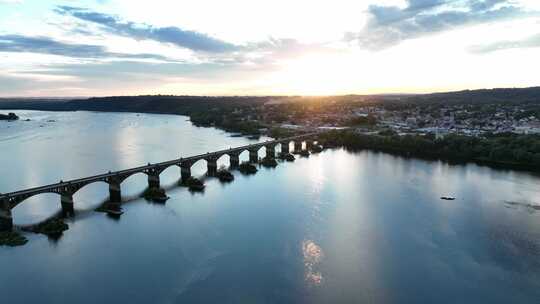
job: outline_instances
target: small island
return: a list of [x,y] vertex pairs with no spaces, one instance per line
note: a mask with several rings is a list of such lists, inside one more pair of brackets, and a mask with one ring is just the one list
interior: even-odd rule
[[234,175],[229,171],[223,168],[217,171],[217,176],[221,182],[232,182],[234,179]]
[[311,152],[314,153],[319,153],[323,151],[323,147],[322,146],[317,144],[318,145],[313,145],[313,147],[311,147]]
[[156,188],[150,187],[151,188],[147,188],[143,194],[143,196],[146,200],[163,203],[167,201],[169,198],[166,194],[164,189],[160,188]]
[[6,115],[4,114],[0,114],[0,120],[12,121],[17,120],[20,118],[14,113],[11,112]]
[[308,150],[302,150],[299,152],[300,156],[305,157],[309,157],[310,153]]
[[28,241],[27,238],[17,232],[13,231],[7,231],[3,232],[0,232],[0,246],[8,246],[13,247],[25,245]]
[[264,157],[261,162],[261,164],[265,167],[271,167],[273,168],[277,166],[278,164],[276,160],[274,158],[270,157]]
[[205,187],[204,183],[200,180],[198,178],[192,177],[190,177],[182,184],[188,187],[190,191],[199,192],[200,192],[204,191]]
[[287,153],[282,153],[284,152],[280,153],[279,158],[283,160],[285,160],[289,162],[291,162],[295,160],[295,156],[293,154]]
[[243,162],[239,167],[239,171],[244,174],[254,174],[258,171],[256,167],[252,164],[248,162]]

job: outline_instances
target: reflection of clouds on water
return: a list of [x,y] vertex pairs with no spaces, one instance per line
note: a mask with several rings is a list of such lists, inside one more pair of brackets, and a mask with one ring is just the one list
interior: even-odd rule
[[305,278],[308,284],[317,286],[321,284],[323,280],[323,277],[320,271],[317,270],[318,267],[324,255],[320,247],[315,243],[311,240],[304,240],[302,244],[303,255],[304,257],[305,274]]

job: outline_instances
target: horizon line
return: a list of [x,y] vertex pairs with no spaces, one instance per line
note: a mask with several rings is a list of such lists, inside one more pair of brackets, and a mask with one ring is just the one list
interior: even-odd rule
[[355,96],[362,96],[366,97],[371,96],[391,96],[422,95],[439,94],[471,91],[494,90],[528,89],[540,88],[540,84],[535,86],[513,87],[501,87],[481,88],[453,90],[436,90],[428,92],[418,93],[397,92],[393,93],[375,93],[371,94],[363,93],[354,93],[334,94],[326,95],[322,94],[318,95],[314,94],[313,95],[307,94],[292,94],[288,95],[272,94],[248,94],[244,95],[232,94],[201,94],[197,95],[189,94],[167,94],[159,93],[155,94],[119,95],[90,95],[68,96],[20,96],[22,95],[14,96],[0,96],[0,99],[85,99],[96,98],[119,97],[156,96],[183,97],[231,97],[254,98],[272,97],[279,98],[304,97],[332,97]]

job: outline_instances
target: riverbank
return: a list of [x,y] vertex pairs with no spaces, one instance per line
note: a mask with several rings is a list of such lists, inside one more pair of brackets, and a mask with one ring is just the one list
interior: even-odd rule
[[321,135],[321,141],[326,147],[338,146],[353,150],[369,149],[397,155],[427,159],[437,159],[459,164],[470,162],[501,169],[513,169],[536,172],[540,172],[540,135],[517,135],[513,134],[499,135],[484,138],[456,135],[451,135],[438,139],[433,135],[410,135],[400,136],[396,135],[368,134],[357,133],[351,130],[334,130]]
[[268,101],[270,97],[221,97],[199,96],[171,96],[160,95],[156,96],[126,96],[78,99],[28,99],[0,100],[0,109],[11,110],[67,111],[121,112],[135,113],[186,115],[195,126],[206,127],[215,127],[230,132],[255,137],[262,135],[261,129],[266,128],[254,118],[245,119],[255,114],[254,109]]

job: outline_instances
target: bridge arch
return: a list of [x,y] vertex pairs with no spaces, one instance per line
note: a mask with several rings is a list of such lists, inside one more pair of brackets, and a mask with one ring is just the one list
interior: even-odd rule
[[166,166],[160,168],[160,172],[159,175],[161,183],[166,184],[171,184],[178,181],[180,178],[180,168],[177,164],[174,164]]
[[12,198],[10,201],[10,209],[14,209],[15,208],[24,202],[29,200],[33,198],[34,197],[46,194],[53,194],[59,197],[60,197],[60,193],[57,191],[51,190],[47,190],[49,191],[43,191],[37,192],[22,196]]
[[204,157],[200,157],[196,159],[191,161],[190,164],[190,165],[193,169],[194,166],[200,166],[202,164],[206,164],[207,160]]
[[122,176],[120,180],[119,179],[122,195],[133,196],[138,195],[144,191],[148,186],[148,178],[146,172],[138,171],[140,172],[135,172],[128,175]]
[[200,158],[195,160],[190,163],[190,171],[192,176],[196,177],[204,175],[207,171],[207,167],[208,163],[206,159],[202,158]]
[[249,161],[249,151],[247,149],[243,149],[238,155],[240,164],[241,163],[244,162]]
[[109,185],[107,181],[103,180],[97,180],[85,184],[79,187],[73,194],[74,208],[79,209],[90,209],[98,206],[109,198]]
[[11,205],[11,212],[14,224],[19,225],[26,225],[39,223],[57,214],[61,211],[60,194],[53,192],[41,192],[28,196],[21,200],[18,200]]

